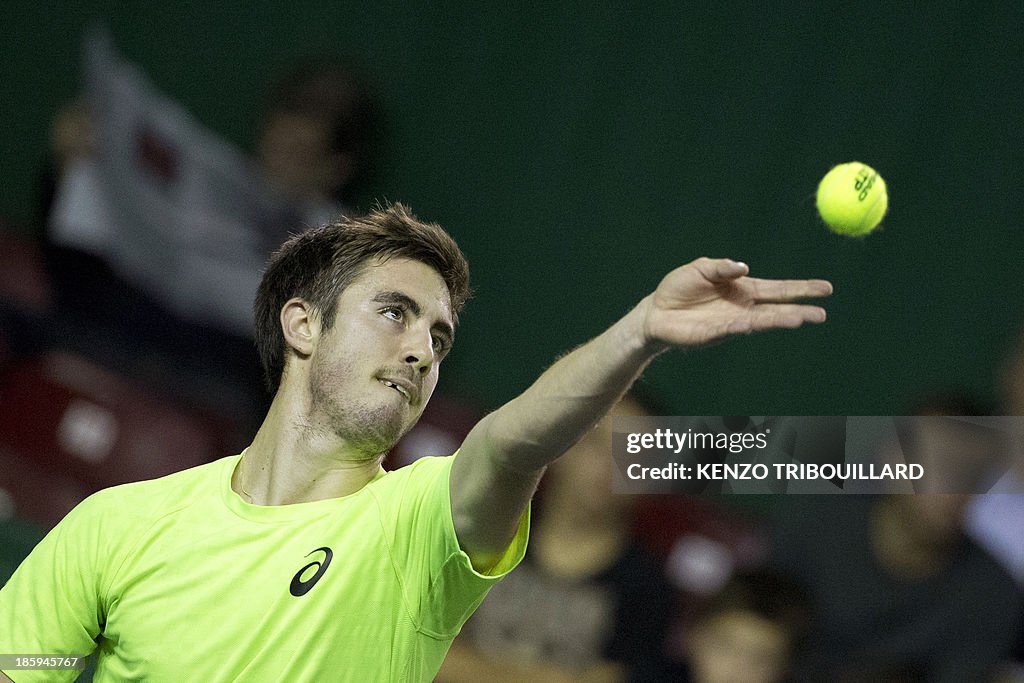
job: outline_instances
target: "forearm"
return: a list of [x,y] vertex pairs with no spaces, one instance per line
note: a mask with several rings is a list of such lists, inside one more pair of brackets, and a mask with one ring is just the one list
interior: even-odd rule
[[646,343],[643,337],[643,316],[649,297],[600,335],[561,358],[540,376],[526,391],[489,416],[481,425],[478,444],[467,438],[466,446],[477,446],[505,470],[527,474],[538,472],[561,455],[603,416],[608,412],[663,347]]
[[649,304],[649,297],[602,334],[558,360],[518,397],[480,421],[466,438],[453,465],[451,483],[453,520],[459,540],[478,570],[487,570],[494,566],[516,531],[519,521],[547,465],[559,457],[607,412],[659,351],[659,346],[644,344],[642,331],[645,307]]
[[645,307],[649,304],[649,297],[600,335],[562,357],[523,393],[480,421],[466,437],[452,470],[452,503],[453,519],[460,542],[478,570],[487,570],[497,562],[513,537],[523,511],[536,489],[544,470],[608,412],[659,351],[659,346],[644,344],[642,331]]
[[797,299],[829,295],[833,288],[824,280],[765,280],[747,277],[747,265],[727,259],[700,258],[667,274],[654,292],[605,332],[556,362],[523,394],[485,418],[468,435],[452,468],[451,488],[453,515],[458,538],[477,566],[483,566],[505,548],[544,468],[568,449],[610,409],[657,354],[671,346],[698,347],[729,336],[773,329],[788,329],[825,321],[825,310],[817,306],[794,303]]

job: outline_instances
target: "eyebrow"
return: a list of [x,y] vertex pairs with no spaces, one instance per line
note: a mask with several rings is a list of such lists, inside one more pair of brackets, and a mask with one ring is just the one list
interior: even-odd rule
[[[396,305],[402,305],[418,317],[421,313],[422,309],[418,302],[411,297],[404,293],[399,291],[384,291],[378,293],[373,297],[372,301],[376,303]],[[444,320],[440,320],[431,327],[432,331],[439,333],[444,336],[447,344],[452,345],[454,338],[454,328]]]

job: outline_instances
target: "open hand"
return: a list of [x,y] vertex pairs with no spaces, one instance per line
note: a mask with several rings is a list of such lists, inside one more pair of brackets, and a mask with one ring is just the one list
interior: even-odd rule
[[649,344],[669,346],[700,346],[730,335],[780,328],[796,328],[805,323],[820,323],[826,320],[825,310],[818,306],[796,303],[800,299],[826,296],[832,293],[832,285],[826,280],[770,280],[747,277],[749,269],[746,264],[726,259],[712,259],[703,257],[672,271],[665,276],[649,299],[644,325],[644,333]]

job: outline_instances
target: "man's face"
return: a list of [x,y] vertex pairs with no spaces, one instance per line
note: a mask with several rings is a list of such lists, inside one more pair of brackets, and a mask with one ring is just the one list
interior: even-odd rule
[[312,426],[319,431],[341,437],[364,458],[373,458],[391,448],[418,420],[437,383],[440,362],[451,347],[454,332],[450,296],[445,282],[433,268],[421,262],[403,258],[393,258],[387,261],[371,260],[338,299],[334,324],[327,333],[321,335],[311,357],[312,364],[309,384]]
[[260,137],[257,153],[260,163],[267,178],[276,188],[291,197],[301,199],[322,199],[332,197],[348,179],[348,159],[332,151],[331,130],[329,121],[309,116],[284,112],[275,112],[270,115]]

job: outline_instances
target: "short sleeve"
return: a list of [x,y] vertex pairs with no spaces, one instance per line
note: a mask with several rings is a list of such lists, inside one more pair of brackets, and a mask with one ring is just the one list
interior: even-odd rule
[[519,564],[525,554],[529,532],[530,508],[525,509],[513,540],[493,569],[484,574],[474,569],[468,555],[460,548],[453,523],[449,485],[449,477],[454,456],[421,458],[408,467],[408,480],[394,518],[395,528],[387,530],[391,543],[393,556],[403,584],[404,599],[418,630],[428,636],[440,639],[454,638],[494,584]]
[[[100,558],[104,553],[99,521],[100,512],[97,494],[82,502],[45,536],[22,563],[0,591],[0,654],[86,655],[95,649],[103,618],[100,595]],[[80,672],[73,670],[16,670],[4,672],[15,682],[74,680]]]

